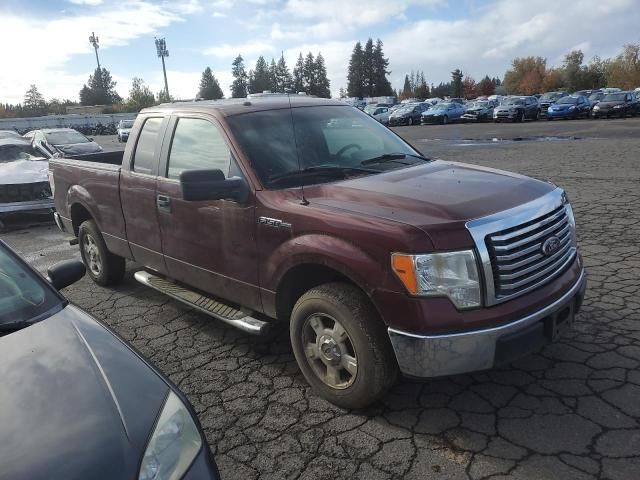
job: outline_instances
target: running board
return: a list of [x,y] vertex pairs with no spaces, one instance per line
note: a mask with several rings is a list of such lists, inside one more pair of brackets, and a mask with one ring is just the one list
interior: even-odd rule
[[243,331],[256,335],[264,335],[270,326],[269,323],[255,318],[251,316],[253,312],[236,308],[172,282],[164,278],[145,271],[137,271],[134,276],[137,281],[188,305],[206,314],[222,321]]

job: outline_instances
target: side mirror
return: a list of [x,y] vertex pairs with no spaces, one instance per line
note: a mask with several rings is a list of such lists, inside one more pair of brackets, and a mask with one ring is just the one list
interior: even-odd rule
[[202,169],[200,170],[191,170],[183,171],[180,176],[180,182],[182,191],[183,199],[187,201],[200,201],[225,199],[234,200],[240,203],[244,203],[247,199],[249,194],[249,188],[244,178],[234,177],[226,179],[222,171],[218,169]]
[[47,280],[58,290],[64,288],[80,280],[85,275],[86,269],[85,265],[80,260],[65,260],[54,265],[47,270]]

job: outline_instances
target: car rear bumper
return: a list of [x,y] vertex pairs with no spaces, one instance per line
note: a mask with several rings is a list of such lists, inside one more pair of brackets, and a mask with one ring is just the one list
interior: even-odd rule
[[8,213],[32,211],[53,211],[55,207],[54,200],[52,199],[45,199],[43,200],[35,200],[19,202],[0,203],[0,213]]
[[406,376],[424,378],[458,374],[487,369],[507,363],[527,354],[556,339],[558,334],[571,324],[575,315],[581,306],[586,288],[586,275],[583,269],[576,281],[561,297],[531,313],[505,324],[496,327],[450,334],[423,335],[410,333],[388,327],[388,332],[401,372]]

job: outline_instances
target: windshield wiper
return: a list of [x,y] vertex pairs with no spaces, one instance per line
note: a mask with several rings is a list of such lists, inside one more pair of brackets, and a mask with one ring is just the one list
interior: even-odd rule
[[359,173],[380,173],[378,170],[358,167],[325,165],[318,165],[304,168],[300,170],[295,170],[270,177],[268,182],[277,182],[288,179],[303,176],[312,176],[316,175],[327,176],[339,176],[344,177],[346,173],[352,172]]
[[397,160],[399,160],[408,157],[416,158],[425,161],[429,161],[431,160],[421,155],[416,154],[404,153],[387,153],[363,161],[359,164],[363,165],[367,165],[379,163],[395,162],[404,165],[411,165],[414,163],[401,162]]

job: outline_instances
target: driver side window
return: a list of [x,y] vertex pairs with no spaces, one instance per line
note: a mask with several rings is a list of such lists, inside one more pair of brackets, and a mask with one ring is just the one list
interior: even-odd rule
[[181,173],[186,170],[207,169],[220,169],[228,179],[231,162],[231,153],[217,127],[207,120],[196,118],[180,118],[175,129],[169,153],[167,178],[179,179]]

